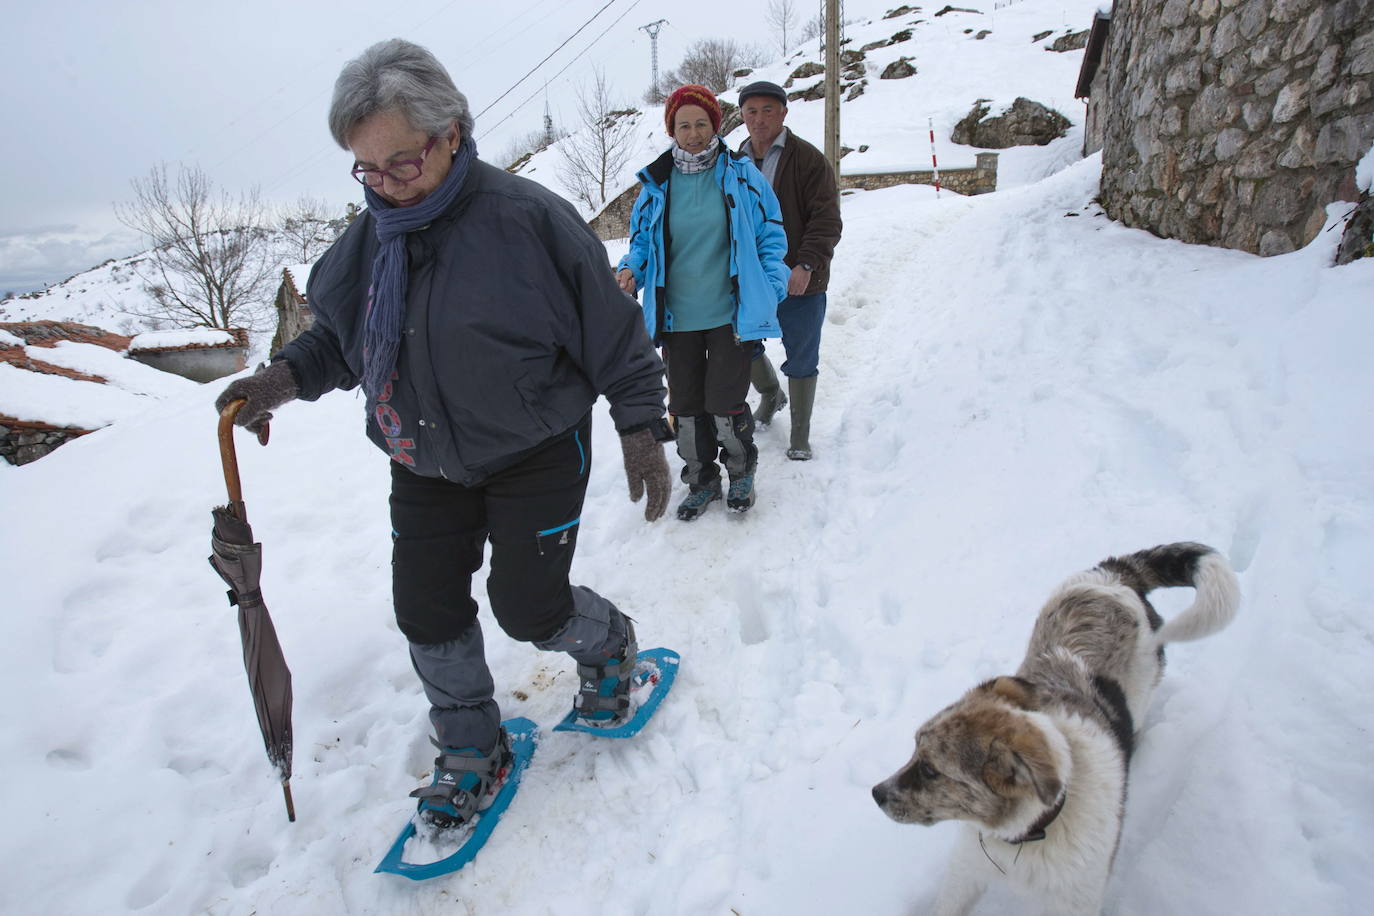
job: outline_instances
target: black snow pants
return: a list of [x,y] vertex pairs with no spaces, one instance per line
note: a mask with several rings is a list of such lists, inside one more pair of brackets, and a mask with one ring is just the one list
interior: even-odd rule
[[486,542],[492,545],[487,591],[493,616],[511,638],[568,652],[582,664],[600,664],[619,648],[625,632],[624,618],[608,601],[587,588],[570,585],[569,578],[591,461],[589,416],[575,430],[478,485],[469,488],[440,478],[421,477],[392,462],[393,596],[397,623],[411,644],[411,657],[432,705],[431,718],[443,746],[487,749],[494,745],[500,720],[471,588],[473,575],[481,569]]

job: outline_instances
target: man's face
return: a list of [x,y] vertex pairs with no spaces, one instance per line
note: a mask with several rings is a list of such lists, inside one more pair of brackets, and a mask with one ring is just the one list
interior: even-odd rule
[[766,147],[774,141],[782,130],[788,108],[777,99],[771,96],[750,96],[743,102],[742,111],[744,123],[753,142],[756,147]]

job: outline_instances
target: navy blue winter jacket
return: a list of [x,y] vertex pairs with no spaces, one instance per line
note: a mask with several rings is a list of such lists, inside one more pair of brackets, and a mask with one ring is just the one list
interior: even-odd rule
[[[401,347],[392,384],[367,402],[367,434],[373,442],[414,473],[473,485],[567,432],[586,416],[599,393],[608,397],[615,426],[623,433],[645,426],[664,415],[662,365],[646,333],[637,305],[616,285],[604,247],[569,203],[537,184],[476,160],[454,202],[439,219],[407,235],[408,289]],[[354,388],[361,376],[365,308],[377,241],[371,214],[363,213],[312,269],[306,293],[315,324],[273,357],[289,361],[304,400],[314,400],[333,388]]]

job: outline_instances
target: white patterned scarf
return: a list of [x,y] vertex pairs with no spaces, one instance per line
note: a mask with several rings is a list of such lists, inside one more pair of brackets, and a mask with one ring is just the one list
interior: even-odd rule
[[711,141],[706,148],[699,153],[693,154],[684,150],[674,141],[672,151],[674,166],[684,174],[694,174],[711,169],[722,144],[718,136],[713,136]]

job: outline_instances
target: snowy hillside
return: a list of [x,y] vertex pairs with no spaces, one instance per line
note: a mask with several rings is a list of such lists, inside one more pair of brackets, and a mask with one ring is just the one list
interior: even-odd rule
[[[546,733],[512,807],[477,862],[458,875],[421,884],[370,873],[406,817],[432,762],[425,702],[392,616],[386,458],[360,435],[362,401],[349,391],[278,410],[269,447],[237,438],[247,508],[265,552],[264,591],[295,679],[295,823],[287,825],[248,698],[234,613],[207,562],[209,507],[225,501],[210,385],[181,390],[26,467],[0,466],[1,685],[11,702],[0,738],[0,913],[509,914],[524,916],[907,914],[927,907],[956,829],[895,825],[874,806],[868,790],[908,758],[914,727],[981,679],[1015,670],[1040,603],[1060,580],[1107,557],[1174,540],[1202,540],[1231,557],[1245,594],[1237,622],[1215,637],[1169,649],[1169,669],[1141,729],[1107,914],[1360,914],[1374,895],[1374,778],[1367,763],[1374,684],[1374,418],[1371,414],[1374,259],[1330,269],[1336,231],[1296,253],[1270,258],[1161,240],[1109,221],[1093,203],[1100,164],[1051,147],[1023,153],[1021,186],[969,199],[916,186],[846,194],[826,325],[810,463],[786,461],[787,418],[760,435],[759,503],[748,516],[648,523],[627,499],[614,429],[600,403],[575,581],[594,587],[638,619],[641,646],[671,645],[684,657],[677,687],[647,731],[628,743]],[[572,662],[503,637],[477,585],[501,710],[551,727],[571,702]],[[978,96],[1010,99],[1033,60],[1074,70],[1078,53],[1024,58],[1008,38],[1006,66],[990,55],[943,109],[946,125]],[[1037,32],[1098,4],[1024,0],[998,12],[994,34],[976,43],[957,24],[926,56],[952,43],[981,55],[1016,16]],[[934,63],[882,105],[844,109],[854,131],[889,136],[930,107],[918,81]],[[1029,912],[1024,903],[994,894],[979,915]],[[1165,617],[1188,604],[1189,590],[1155,593]]]
[[[1057,36],[1088,28],[1101,0],[1063,0],[1057,3],[1022,0],[996,9],[992,3],[966,5],[968,10],[986,6],[987,12],[953,11],[937,16],[935,6],[883,20],[891,5],[848,3],[845,50],[853,50],[909,32],[911,37],[865,53],[866,84],[863,94],[842,106],[842,141],[853,150],[841,162],[842,174],[930,168],[932,128],[935,134],[935,152],[941,168],[972,167],[978,149],[954,144],[948,138],[954,126],[982,98],[997,114],[1022,95],[1057,110],[1075,124],[1067,137],[1051,144],[1048,158],[1042,150],[1000,149],[999,189],[1034,181],[1079,157],[1083,104],[1072,96],[1083,53],[1046,51]],[[635,173],[669,146],[661,106],[645,106],[636,99],[622,100],[640,110],[634,129],[635,145],[610,197],[633,184]],[[721,97],[737,104],[737,88],[760,78],[782,84],[805,62],[824,63],[814,39],[782,61],[755,69]],[[532,157],[518,172],[572,199],[560,172],[567,138]],[[787,126],[819,147],[823,144],[824,102],[798,99],[790,102]],[[905,79],[880,79],[883,69],[900,58],[909,58],[918,73]],[[788,92],[804,90],[824,80],[820,74],[795,81]],[[740,127],[726,139],[736,149],[748,134]]]
[[[92,325],[131,336],[143,331],[174,327],[171,322],[138,317],[154,311],[155,305],[145,286],[155,273],[146,251],[129,257],[112,259],[41,291],[0,300],[0,322],[39,320],[68,321]],[[266,356],[265,349],[275,330],[275,312],[272,305],[283,268],[298,266],[302,259],[301,243],[282,233],[269,229],[264,251],[269,263],[280,265],[273,270],[274,279],[267,284],[260,306],[260,327],[252,337],[254,353]]]
[[124,311],[145,311],[152,305],[151,297],[144,290],[145,281],[140,278],[139,267],[146,262],[145,254],[114,259],[89,269],[47,289],[0,301],[0,320],[11,322],[30,320],[57,320],[102,326],[107,330],[132,335],[145,328],[146,324]]

